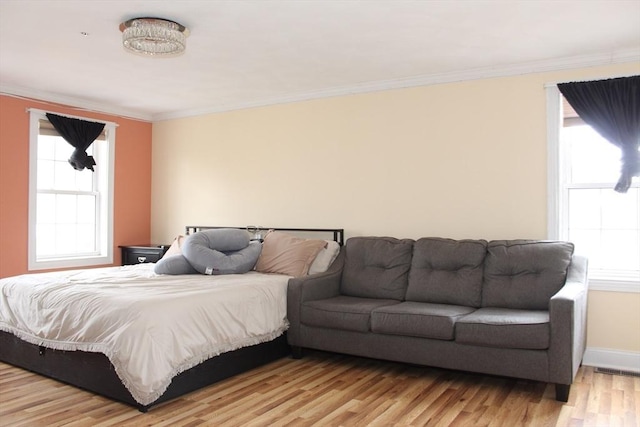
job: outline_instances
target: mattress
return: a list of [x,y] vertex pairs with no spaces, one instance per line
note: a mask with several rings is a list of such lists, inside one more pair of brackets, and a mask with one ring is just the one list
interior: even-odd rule
[[33,344],[59,350],[77,350],[103,353],[108,357],[120,379],[136,401],[142,405],[150,404],[163,394],[174,376],[210,358],[226,352],[272,340],[284,333],[288,327],[286,316],[286,291],[290,276],[252,272],[234,275],[158,275],[153,272],[153,264],[138,264],[129,266],[30,274],[0,279],[0,329]]

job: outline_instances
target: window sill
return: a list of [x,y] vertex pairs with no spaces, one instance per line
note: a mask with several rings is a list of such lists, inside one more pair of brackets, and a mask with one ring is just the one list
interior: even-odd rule
[[600,291],[615,292],[636,293],[640,293],[640,281],[634,280],[620,280],[600,278],[589,278],[589,290]]
[[98,256],[78,258],[65,258],[43,261],[35,261],[29,260],[29,266],[28,264],[29,271],[60,269],[68,269],[79,268],[96,267],[112,265],[113,263],[113,255],[110,253],[105,256]]

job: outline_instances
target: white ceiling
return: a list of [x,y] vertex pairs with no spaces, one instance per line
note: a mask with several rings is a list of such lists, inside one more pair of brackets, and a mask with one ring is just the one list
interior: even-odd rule
[[[157,120],[329,96],[400,87],[640,60],[640,0],[491,0],[403,1],[363,0],[286,1],[250,0],[244,1],[0,0],[0,92],[27,96],[145,120]],[[171,58],[146,58],[126,52],[121,44],[120,22],[142,16],[162,17],[179,22],[190,29],[186,54]]]

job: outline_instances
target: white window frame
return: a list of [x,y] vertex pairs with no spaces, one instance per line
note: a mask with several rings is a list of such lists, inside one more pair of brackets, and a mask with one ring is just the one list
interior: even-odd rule
[[84,172],[99,174],[100,198],[98,204],[98,221],[99,225],[97,231],[98,253],[90,256],[78,256],[42,259],[38,259],[36,251],[37,187],[37,154],[39,130],[39,121],[46,118],[47,111],[32,109],[28,109],[30,116],[29,183],[29,219],[28,270],[36,270],[66,268],[78,268],[90,266],[107,265],[113,264],[113,224],[115,153],[116,130],[117,124],[83,117],[71,116],[54,112],[51,113],[84,120],[105,123],[105,129],[108,159],[102,159],[95,168],[95,172]]
[[[546,93],[547,115],[547,188],[548,195],[547,202],[548,216],[547,225],[547,235],[549,239],[555,240],[562,239],[564,234],[562,230],[567,227],[568,215],[562,206],[567,206],[566,193],[560,190],[564,177],[561,168],[563,152],[560,143],[560,132],[562,125],[561,95],[556,83],[545,85]],[[640,280],[628,279],[620,279],[612,277],[589,277],[589,289],[607,291],[640,293]]]

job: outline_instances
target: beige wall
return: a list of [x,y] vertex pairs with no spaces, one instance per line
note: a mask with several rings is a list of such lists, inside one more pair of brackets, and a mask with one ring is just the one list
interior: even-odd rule
[[[640,293],[590,291],[589,296],[588,321],[588,346],[626,351],[640,352]],[[640,366],[636,366],[636,370],[640,369]]]
[[[348,236],[370,234],[416,237],[427,235],[458,237],[544,237],[546,230],[546,188],[545,95],[540,82],[533,92],[516,78],[398,90],[296,103],[158,123],[154,124],[153,235],[167,239],[188,224],[213,224],[318,227],[344,227]],[[524,96],[531,102],[520,102],[513,98]]]
[[[453,83],[330,98],[158,122],[153,125],[152,176],[152,242],[168,242],[187,225],[247,225],[345,228],[347,237],[359,235],[390,235],[398,237],[438,236],[456,238],[546,238],[547,207],[546,83],[640,73],[639,62],[596,68]],[[640,341],[629,338],[630,330],[604,330],[590,326],[589,345],[640,352]],[[608,297],[630,309],[640,309],[638,300],[600,292],[592,294],[595,308]],[[590,311],[590,323],[599,322],[600,311]]]

